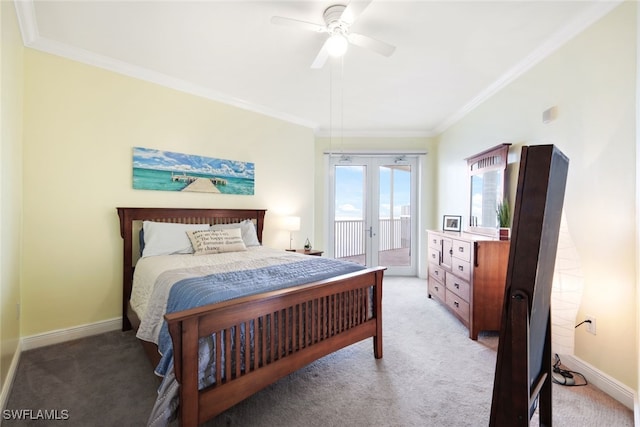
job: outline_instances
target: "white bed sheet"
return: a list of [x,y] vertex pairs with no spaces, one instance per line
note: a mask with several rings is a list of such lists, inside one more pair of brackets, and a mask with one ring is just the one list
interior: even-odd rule
[[169,293],[172,286],[180,280],[188,278],[200,276],[204,273],[211,274],[211,268],[215,267],[215,272],[224,272],[253,269],[296,261],[307,256],[302,254],[269,248],[261,246],[247,247],[247,251],[222,253],[206,255],[194,255],[190,254],[157,256],[141,258],[136,265],[134,274],[131,300],[131,306],[141,321],[137,334],[138,338],[157,344]]

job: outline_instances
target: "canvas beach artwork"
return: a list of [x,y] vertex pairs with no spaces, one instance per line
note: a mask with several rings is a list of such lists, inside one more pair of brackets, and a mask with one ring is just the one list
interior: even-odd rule
[[254,195],[254,176],[255,170],[254,163],[192,155],[139,147],[133,147],[133,189],[168,191],[183,191],[228,194],[249,195]]

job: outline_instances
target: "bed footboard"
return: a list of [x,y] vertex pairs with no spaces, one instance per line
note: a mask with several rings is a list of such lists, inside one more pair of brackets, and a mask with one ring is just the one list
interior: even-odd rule
[[[375,358],[382,358],[382,281],[384,268],[380,267],[296,287],[233,300],[166,315],[173,344],[175,374],[180,386],[180,421],[182,426],[196,426],[215,416],[281,378],[322,357],[356,342],[372,337]],[[215,384],[205,389],[198,391],[198,354],[199,338],[215,334]],[[241,330],[254,332],[242,334]]]

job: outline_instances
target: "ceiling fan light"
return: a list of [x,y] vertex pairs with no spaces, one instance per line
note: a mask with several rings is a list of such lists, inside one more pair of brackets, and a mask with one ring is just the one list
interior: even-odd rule
[[331,57],[339,57],[343,56],[346,52],[348,47],[348,41],[344,35],[340,34],[334,34],[330,36],[327,42],[327,51]]

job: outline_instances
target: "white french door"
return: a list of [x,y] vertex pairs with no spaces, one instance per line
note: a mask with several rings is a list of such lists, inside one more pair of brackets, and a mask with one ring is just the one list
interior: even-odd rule
[[328,155],[329,180],[328,255],[336,258],[349,260],[367,266],[385,266],[389,275],[415,275],[417,262],[415,258],[416,246],[417,211],[416,207],[417,189],[417,155],[343,155]]

